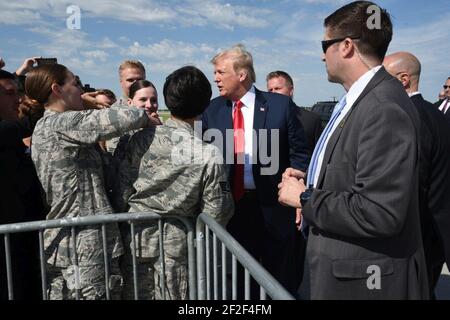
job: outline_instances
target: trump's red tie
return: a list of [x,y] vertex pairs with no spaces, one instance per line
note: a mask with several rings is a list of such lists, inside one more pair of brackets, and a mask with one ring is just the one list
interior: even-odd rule
[[243,105],[239,99],[235,104],[233,115],[234,142],[234,164],[235,162],[234,171],[233,189],[232,191],[235,201],[239,201],[243,197],[244,193],[244,161],[245,143],[244,124],[244,120],[243,115],[241,109]]

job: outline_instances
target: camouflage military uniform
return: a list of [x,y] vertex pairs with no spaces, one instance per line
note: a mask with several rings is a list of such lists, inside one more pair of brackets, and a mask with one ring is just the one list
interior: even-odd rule
[[[111,138],[106,141],[106,151],[113,155],[115,154],[115,151],[119,143],[121,136],[116,136]],[[112,105],[111,105],[110,109],[115,110],[119,110],[123,108],[129,108],[128,104],[127,103],[127,98],[123,97],[122,98],[118,100]]]
[[[103,160],[106,180],[106,185],[111,188],[108,189],[108,197],[111,198],[112,190],[113,185],[117,178],[119,174],[118,172],[120,163],[123,159],[125,154],[128,143],[132,135],[140,130],[140,129],[136,130],[131,130],[125,133],[118,137],[114,137],[110,139],[105,141],[106,151],[101,152]],[[130,108],[126,102],[128,98],[121,98],[115,103],[109,109],[118,110],[125,108]],[[120,210],[116,210],[116,212],[120,212]],[[110,183],[114,183],[111,185]]]
[[[144,111],[132,108],[117,110],[109,110],[69,111],[60,113],[47,110],[37,124],[33,134],[32,157],[39,178],[46,194],[46,200],[51,208],[47,216],[47,220],[71,217],[78,217],[114,213],[106,194],[101,156],[98,150],[97,141],[120,135],[132,129],[148,126],[149,121]],[[45,255],[47,260],[50,298],[72,298],[75,287],[81,290],[83,299],[103,299],[105,290],[104,280],[102,234],[100,227],[78,227],[76,231],[76,251],[73,247],[70,228],[45,229],[44,236]],[[111,267],[113,272],[119,256],[123,254],[123,248],[117,224],[109,224],[107,230],[108,257],[112,260]],[[112,274],[110,284],[120,283],[120,274]],[[72,283],[79,272],[80,282]],[[74,254],[77,253],[78,267],[75,266]]]
[[[129,206],[129,212],[152,211],[164,216],[177,216],[189,218],[194,222],[194,218],[202,211],[214,217],[219,223],[225,225],[234,213],[234,205],[226,177],[225,168],[220,152],[216,147],[204,143],[196,134],[190,125],[182,121],[169,119],[165,124],[151,129],[143,129],[131,138],[125,158],[120,167],[118,194],[115,198],[118,202],[118,207],[124,210]],[[187,239],[184,225],[176,219],[166,219],[163,229],[163,240],[166,286],[166,299],[186,299],[188,290],[187,257]],[[161,299],[159,238],[158,223],[149,221],[135,226],[136,255],[138,263],[138,284],[139,298],[152,299]],[[123,266],[124,280],[124,298],[133,299],[133,280],[130,245],[131,241],[130,232],[125,232],[124,239],[126,252]]]

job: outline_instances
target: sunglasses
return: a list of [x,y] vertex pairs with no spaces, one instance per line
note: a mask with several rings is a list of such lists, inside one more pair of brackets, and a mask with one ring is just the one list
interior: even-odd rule
[[443,85],[443,88],[446,89],[450,88],[450,86],[448,85]]
[[347,37],[340,38],[336,39],[326,40],[321,41],[323,52],[325,54],[329,47],[334,44],[340,42],[344,41],[345,39],[349,38],[353,40],[359,39],[360,37],[353,36],[349,36]]

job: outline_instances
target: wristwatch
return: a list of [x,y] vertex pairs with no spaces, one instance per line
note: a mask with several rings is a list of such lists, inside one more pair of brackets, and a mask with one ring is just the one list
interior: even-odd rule
[[314,189],[313,188],[309,188],[300,194],[300,202],[302,207],[304,207],[309,200]]

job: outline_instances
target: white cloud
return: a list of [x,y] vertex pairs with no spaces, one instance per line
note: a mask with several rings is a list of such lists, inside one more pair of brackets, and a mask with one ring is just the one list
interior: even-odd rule
[[[165,22],[170,21],[176,18],[176,13],[168,6],[162,3],[161,4],[156,1],[132,0],[123,1],[119,0],[101,1],[93,2],[90,0],[79,0],[74,2],[80,6],[82,12],[87,13],[88,17],[103,18],[110,18],[130,22],[135,22],[139,23],[146,22]],[[68,4],[70,1],[66,1]]]
[[35,47],[45,56],[52,56],[60,58],[68,58],[78,54],[80,50],[85,49],[85,50],[89,49],[89,44],[87,38],[87,34],[81,31],[77,30],[62,29],[58,30],[48,28],[40,27],[31,28],[30,31],[41,34],[49,39],[49,42],[36,44]]
[[[82,0],[26,0],[18,2],[0,2],[0,9],[7,10],[17,13],[27,10],[49,16],[56,17],[63,17],[68,16],[66,12],[67,7],[71,5],[75,5],[80,7],[82,16],[87,15],[88,17],[103,18],[110,18],[132,22],[154,22],[169,21],[177,16],[174,11],[162,1],[161,2],[148,0],[129,0],[125,1],[117,0],[102,1]],[[17,18],[17,23],[21,23]],[[26,23],[24,20],[22,23]]]
[[120,46],[107,37],[106,37],[102,39],[97,46],[98,48],[105,49],[111,49],[119,47]]
[[66,8],[70,5],[80,6],[81,12],[81,18],[93,18],[97,20],[114,19],[138,24],[147,23],[162,23],[169,26],[181,27],[188,26],[203,26],[210,25],[216,28],[224,28],[232,31],[236,26],[251,28],[261,28],[266,27],[270,24],[268,20],[271,15],[271,11],[253,6],[236,6],[217,0],[188,0],[184,2],[144,0],[115,0],[103,1],[81,0],[46,0],[42,1],[34,0],[26,0],[19,3],[0,2],[0,9],[1,14],[7,13],[0,23],[22,25],[44,22],[47,16],[62,18],[67,17]]
[[81,55],[87,58],[97,59],[103,62],[107,59],[109,55],[107,52],[100,50],[94,50],[90,51],[80,51]]
[[124,36],[121,36],[117,39],[121,42],[128,42],[131,40],[129,38]]
[[39,13],[30,11],[28,10],[23,11],[3,10],[0,6],[0,11],[2,15],[2,17],[0,21],[0,24],[13,25],[31,25],[35,24],[40,21],[41,17]]
[[180,41],[176,41],[165,39],[159,42],[146,45],[142,45],[138,42],[134,42],[134,44],[126,49],[121,50],[123,55],[130,55],[136,57],[140,56],[150,58],[157,61],[170,60],[181,60],[183,59],[188,60],[194,58],[198,55],[210,55],[214,53],[214,48],[213,48],[206,44],[195,45],[193,44]]
[[185,4],[180,6],[176,9],[180,14],[178,18],[185,24],[190,25],[203,26],[209,24],[216,27],[219,26],[226,29],[233,30],[237,26],[249,28],[263,28],[269,26],[271,13],[271,11],[266,9],[260,9],[255,6],[234,6],[228,3],[224,4],[216,0],[188,0]]

